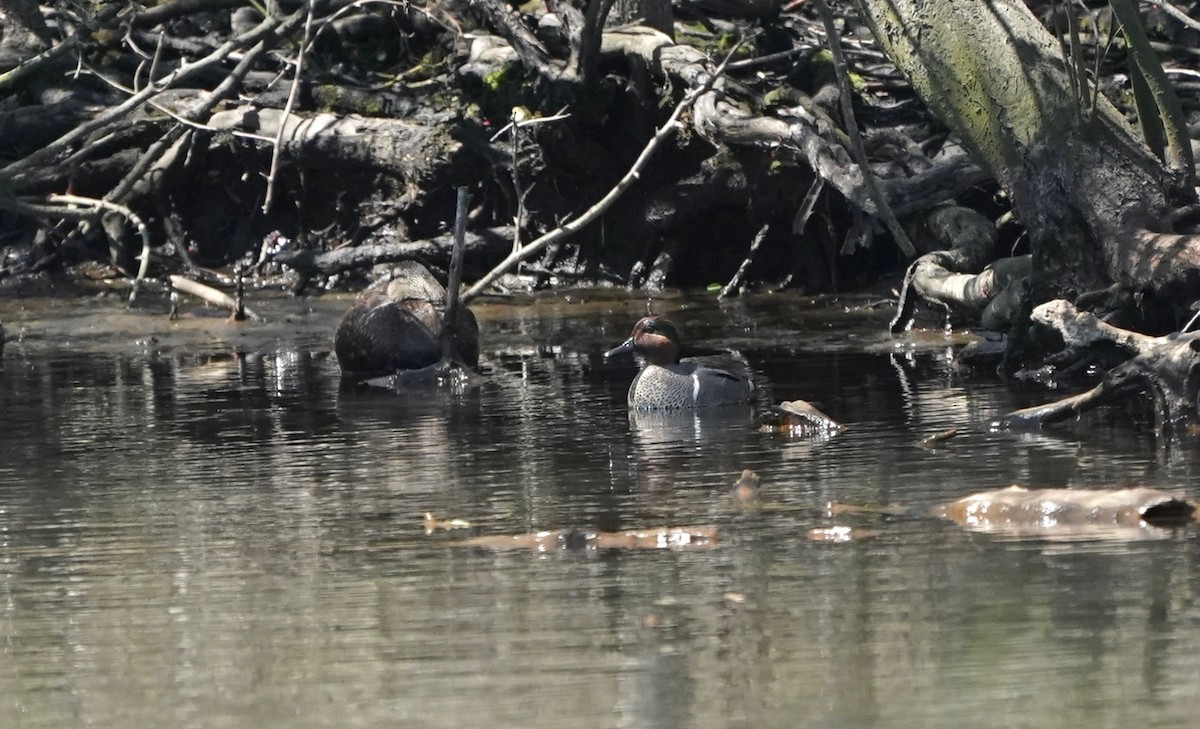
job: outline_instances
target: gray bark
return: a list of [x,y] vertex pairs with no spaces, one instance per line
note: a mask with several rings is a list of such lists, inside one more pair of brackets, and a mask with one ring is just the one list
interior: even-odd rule
[[1057,40],[1046,31],[1022,0],[965,0],[949,3],[928,3],[917,0],[860,0],[861,10],[880,44],[933,112],[953,130],[978,160],[1010,194],[1016,215],[1029,230],[1033,256],[1033,301],[1073,296],[1114,282],[1166,290],[1195,282],[1200,263],[1200,242],[1156,228],[1171,206],[1167,202],[1185,191],[1173,187],[1174,178],[1142,143],[1116,109],[1101,97],[1093,110],[1075,91]]

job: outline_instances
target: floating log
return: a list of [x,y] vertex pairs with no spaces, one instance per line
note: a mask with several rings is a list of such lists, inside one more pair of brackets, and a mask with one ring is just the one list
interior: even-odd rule
[[513,535],[483,536],[455,542],[455,546],[466,546],[496,550],[525,550],[541,552],[576,551],[591,551],[605,549],[640,550],[666,549],[683,550],[712,548],[718,542],[718,531],[711,527],[663,527],[658,529],[605,532],[572,528]]
[[1148,538],[1159,535],[1163,528],[1185,525],[1195,519],[1195,505],[1179,494],[1150,488],[1140,487],[1111,490],[1069,489],[1028,489],[1014,485],[1003,489],[978,493],[933,507],[932,514],[972,530],[1016,536],[1039,536],[1070,538]]

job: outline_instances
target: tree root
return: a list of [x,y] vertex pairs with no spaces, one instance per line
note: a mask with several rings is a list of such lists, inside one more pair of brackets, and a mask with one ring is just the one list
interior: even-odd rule
[[[46,192],[69,189],[137,211],[150,227],[151,243],[193,250],[206,266],[235,259],[266,231],[279,230],[295,240],[362,240],[361,230],[394,223],[399,235],[426,238],[440,231],[446,192],[464,180],[475,180],[478,206],[469,219],[481,227],[513,219],[503,204],[512,199],[499,172],[512,154],[488,138],[496,118],[492,102],[540,116],[568,90],[613,88],[610,77],[587,79],[598,55],[610,69],[627,60],[637,92],[618,91],[646,106],[634,112],[660,121],[654,97],[681,98],[672,86],[685,88],[685,100],[655,137],[683,132],[676,158],[694,166],[701,154],[747,179],[745,197],[756,208],[746,222],[780,232],[799,197],[751,187],[765,176],[782,188],[777,172],[811,168],[822,185],[842,196],[857,215],[882,217],[899,230],[887,208],[903,217],[978,183],[986,177],[962,155],[931,163],[913,139],[891,140],[922,158],[919,165],[865,163],[877,145],[869,134],[853,146],[837,120],[796,88],[784,105],[762,94],[763,82],[725,78],[706,52],[646,26],[604,27],[605,1],[587,4],[587,16],[564,3],[550,3],[567,27],[567,39],[534,31],[531,17],[494,0],[469,0],[480,15],[455,18],[460,9],[428,11],[411,7],[386,11],[413,34],[411,46],[391,43],[368,63],[346,51],[346,59],[320,42],[322,30],[341,37],[335,20],[372,16],[351,0],[283,4],[285,14],[262,19],[241,2],[178,0],[133,13],[116,6],[95,16],[93,24],[115,23],[118,11],[129,28],[127,64],[101,72],[92,46],[61,40],[55,54],[77,53],[82,66],[120,92],[111,106],[42,125],[38,143],[21,133],[18,153],[0,169],[10,199],[42,203]],[[521,238],[537,238],[470,289],[468,299],[517,262],[554,247],[592,221],[640,179],[649,200],[680,186],[670,170],[639,178],[644,158],[593,208],[572,218],[573,200],[604,195],[591,150],[607,149],[593,142],[589,104],[572,102],[571,114],[580,119],[528,144],[544,144],[543,163],[518,199],[533,188],[527,215],[517,215]],[[679,221],[651,221],[636,204],[610,215],[603,244],[575,250],[589,269],[625,266],[636,235],[681,247],[669,228]],[[361,254],[286,253],[277,258],[296,264],[304,282],[312,276],[410,255],[443,265],[451,246],[420,242],[366,248]],[[199,23],[152,27],[192,13],[210,13],[234,32],[186,30]],[[299,52],[267,53],[297,33],[303,22],[306,33]],[[430,94],[396,80],[420,66],[420,83],[439,87]],[[338,90],[362,103],[359,115],[344,114]],[[353,208],[368,202],[379,212],[376,226]],[[666,278],[672,256],[663,255],[651,280]],[[217,110],[217,104],[240,92],[243,105]],[[766,259],[780,235],[772,233],[757,253]],[[791,58],[788,53],[755,61],[761,68]],[[490,240],[485,261],[469,260],[470,268],[494,264]],[[738,223],[736,231],[748,245],[755,230]],[[99,245],[75,246],[83,255],[102,255]],[[870,53],[852,40],[845,40],[846,53]],[[698,136],[719,149],[715,154],[691,141]],[[729,208],[738,202],[704,190]],[[132,272],[131,252],[116,264]],[[622,171],[603,168],[605,184]],[[879,131],[878,112],[863,120]],[[137,47],[157,43],[153,58]],[[748,272],[745,266],[732,281],[736,288]],[[473,249],[487,233],[467,237]],[[799,50],[806,54],[818,46],[806,41]],[[633,158],[636,142],[621,150]],[[604,249],[596,258],[579,251]],[[711,257],[723,274],[723,257]],[[681,210],[702,196],[680,201]],[[490,93],[477,94],[476,80]],[[517,79],[520,92],[505,86]]]
[[1016,429],[1033,428],[1072,417],[1102,404],[1150,390],[1154,400],[1157,431],[1169,433],[1200,423],[1198,396],[1200,392],[1200,333],[1152,337],[1108,325],[1089,313],[1080,311],[1066,300],[1054,300],[1034,309],[1033,320],[1058,330],[1069,345],[1081,348],[1101,342],[1111,342],[1137,355],[1108,371],[1099,384],[1087,391],[1050,403],[1011,412],[991,423],[992,429]]
[[941,244],[951,246],[949,250],[940,250],[920,256],[908,269],[900,299],[898,311],[890,326],[892,332],[897,333],[909,327],[913,321],[917,297],[946,309],[962,308],[982,312],[981,321],[984,329],[1006,330],[1019,306],[1020,293],[1029,275],[1032,262],[1030,256],[1021,256],[993,261],[996,236],[994,226],[979,214],[966,208],[949,206],[934,210],[925,220],[932,238]]

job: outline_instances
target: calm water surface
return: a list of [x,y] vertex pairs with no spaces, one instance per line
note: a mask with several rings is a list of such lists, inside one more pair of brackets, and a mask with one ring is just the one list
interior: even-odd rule
[[[987,418],[1045,396],[953,369],[940,332],[891,341],[880,335],[880,318],[847,316],[839,305],[772,296],[719,308],[711,299],[673,297],[659,304],[697,345],[739,348],[761,375],[764,399],[809,399],[852,428],[823,443],[758,433],[748,412],[699,419],[629,418],[623,403],[633,361],[604,363],[599,353],[624,339],[645,303],[578,296],[482,308],[487,383],[464,391],[343,391],[328,340],[345,299],[266,301],[270,327],[233,327],[214,317],[191,317],[173,326],[157,315],[129,315],[108,300],[63,304],[0,302],[0,317],[11,335],[0,370],[0,727],[966,727],[1191,727],[1200,705],[1200,550],[1194,529],[1137,542],[1013,540],[920,518],[825,517],[826,502],[928,504],[1011,483],[1058,487],[1159,486],[1197,494],[1198,450],[1193,444],[1157,444],[1128,412],[1108,412],[1037,435],[987,434]],[[668,525],[716,525],[723,540],[711,550],[541,554],[456,547],[423,533],[421,514],[469,519],[488,535],[567,527],[622,529]],[[728,489],[744,467],[763,475],[763,508],[738,508]],[[877,537],[846,544],[808,542],[807,530],[836,523],[875,529]],[[962,434],[935,450],[914,447],[919,438],[953,426]]]

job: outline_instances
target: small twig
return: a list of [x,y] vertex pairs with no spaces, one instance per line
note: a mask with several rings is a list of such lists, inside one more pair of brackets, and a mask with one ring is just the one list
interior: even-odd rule
[[250,43],[254,43],[299,19],[300,15],[294,15],[283,21],[269,17],[250,31],[225,43],[208,55],[196,61],[179,66],[175,71],[152,83],[120,104],[110,108],[89,121],[79,125],[52,142],[23,158],[10,163],[0,170],[0,178],[11,180],[35,166],[60,154],[73,144],[132,112],[158,93],[222,61],[234,50]]
[[273,147],[271,162],[267,178],[267,183],[265,196],[261,209],[264,214],[268,213],[273,200],[277,173],[282,151],[284,134],[287,128],[286,121],[291,115],[296,102],[302,76],[306,52],[309,42],[314,14],[313,5],[313,0],[305,0],[305,19],[303,37],[297,57],[295,72]]
[[[523,191],[520,177],[519,162],[521,134],[520,119],[517,118],[517,111],[514,107],[511,119],[513,124],[510,134],[510,148],[511,166],[510,171],[516,199],[516,211],[514,221],[514,230],[513,251],[518,251],[521,246],[521,237],[525,214],[525,195]],[[458,239],[456,234],[456,252],[457,250]]]
[[143,243],[139,271],[133,283],[129,303],[134,301],[138,288],[148,269],[151,246],[149,230],[141,218],[132,210],[124,205],[106,200],[73,195],[61,195],[53,194],[47,196],[44,202],[36,202],[8,197],[0,197],[0,209],[7,209],[17,213],[34,217],[52,217],[61,219],[92,220],[98,215],[104,212],[116,213],[127,219],[136,229]]
[[[239,304],[237,300],[232,296],[209,286],[178,275],[170,275],[169,279],[173,289],[196,297],[218,306],[228,308],[233,312],[237,311]],[[249,308],[242,308],[245,315],[257,321],[264,321],[262,317]]]
[[509,133],[510,141],[511,174],[517,205],[514,221],[514,235],[512,249],[514,253],[521,248],[521,236],[526,216],[525,211],[525,199],[529,192],[523,189],[520,177],[519,165],[520,145],[520,130],[525,127],[571,118],[565,107],[556,114],[550,117],[518,118],[517,108],[513,108],[509,123],[490,137],[489,142],[494,142],[505,133]]
[[142,251],[139,257],[139,268],[132,285],[128,302],[131,305],[135,300],[141,284],[148,271],[152,245],[151,238],[147,227],[139,216],[131,209],[118,203],[107,200],[82,197],[73,195],[49,195],[46,200],[51,203],[60,203],[88,207],[96,211],[105,211],[117,213],[126,218],[136,229],[142,241]]
[[571,236],[600,216],[638,180],[643,169],[660,146],[675,130],[683,113],[692,107],[703,94],[708,93],[723,74],[735,52],[740,49],[743,41],[739,41],[707,79],[698,87],[692,90],[681,100],[667,120],[647,143],[629,170],[608,193],[580,216],[543,235],[511,254],[468,289],[463,295],[464,304],[478,296],[489,286],[513,266],[540,251],[551,244]]
[[854,158],[862,173],[864,182],[880,216],[884,221],[896,244],[908,259],[916,257],[916,250],[896,218],[880,188],[868,160],[854,113],[847,67],[840,41],[840,35],[835,27],[832,14],[825,0],[813,0],[825,28],[827,41],[834,63],[835,73],[839,87],[842,111]]
[[489,142],[494,142],[498,139],[505,133],[515,126],[520,127],[532,126],[567,119],[573,116],[565,110],[570,107],[565,107],[554,115],[547,117],[537,117],[525,119],[517,121],[511,121],[499,130],[489,138]]
[[814,52],[817,47],[806,45],[800,45],[791,49],[766,55],[731,62],[728,67],[729,71],[738,71],[755,69],[782,61],[789,61],[798,56]]
[[1081,113],[1086,113],[1084,102],[1087,87],[1087,83],[1078,24],[1078,20],[1075,13],[1074,0],[1065,0],[1064,4],[1068,43],[1064,56],[1065,63],[1073,97]]
[[718,299],[726,298],[738,289],[746,272],[752,263],[757,252],[770,229],[770,223],[765,223],[756,234],[751,244],[746,257],[728,283],[721,290],[718,294]]
[[920,261],[918,260],[908,266],[898,296],[896,314],[889,323],[889,332],[896,335],[909,328],[915,317],[916,305],[919,297],[913,289],[913,283]]
[[1094,34],[1095,46],[1094,53],[1095,59],[1093,77],[1096,81],[1091,86],[1092,91],[1088,113],[1089,118],[1095,116],[1100,93],[1100,86],[1098,82],[1101,77],[1101,71],[1103,63],[1116,40],[1119,25],[1110,23],[1107,41],[1102,51],[1100,47],[1100,34]]
[[820,175],[816,175],[805,197],[798,210],[792,226],[792,234],[798,236],[803,233],[825,186],[825,178]]
[[[154,99],[147,100],[147,105],[163,113],[181,124],[203,131],[215,132],[219,130],[188,118],[189,116],[196,117],[200,115],[198,110],[189,111],[186,115],[175,111]],[[102,81],[114,89],[128,95],[138,93],[139,89],[128,87],[118,81],[107,76],[92,65],[85,63],[81,65],[82,70]],[[212,93],[204,95],[202,104],[210,97]],[[100,146],[94,143],[93,146]]]
[[74,49],[78,46],[78,38],[76,33],[71,31],[67,38],[58,44],[23,62],[10,70],[0,74],[0,92],[6,91],[28,76],[38,71]]
[[465,233],[468,214],[469,198],[468,189],[463,185],[457,189],[457,200],[454,233],[454,243],[447,285],[447,303],[444,315],[441,333],[442,355],[443,362],[459,361],[461,359],[456,347],[454,336],[458,324],[463,262],[465,251]]
[[1187,27],[1196,30],[1200,30],[1200,21],[1192,18],[1183,10],[1171,3],[1164,0],[1141,0],[1141,4],[1146,5],[1151,5],[1158,8],[1178,21]]
[[1200,317],[1200,310],[1198,310],[1180,330],[1180,333],[1188,333],[1192,328]]

